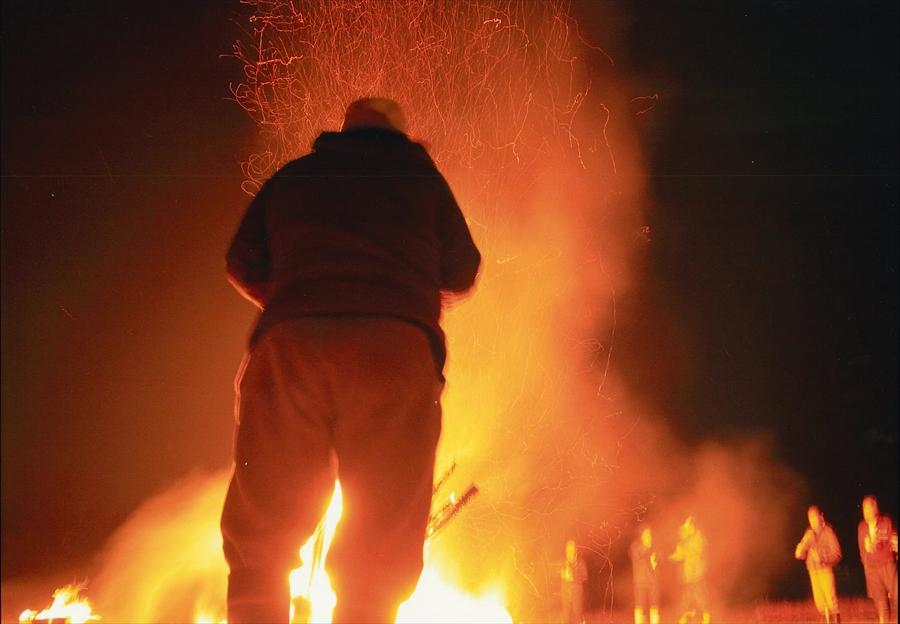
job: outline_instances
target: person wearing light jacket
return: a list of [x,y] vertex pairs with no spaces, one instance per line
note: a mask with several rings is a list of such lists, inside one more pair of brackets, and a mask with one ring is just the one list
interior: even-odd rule
[[822,511],[816,506],[810,506],[808,510],[809,526],[795,549],[795,558],[805,561],[810,580],[815,607],[828,624],[840,623],[840,613],[833,569],[840,561],[842,554],[838,539],[831,526],[826,523]]

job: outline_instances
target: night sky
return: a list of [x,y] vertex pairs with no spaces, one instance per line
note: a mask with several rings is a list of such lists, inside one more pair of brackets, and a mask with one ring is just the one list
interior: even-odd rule
[[[629,3],[628,7],[584,0],[573,5],[586,37],[605,47],[635,96],[659,93],[658,107],[635,120],[645,152],[651,197],[644,282],[621,303],[617,363],[634,392],[661,409],[687,444],[767,433],[779,457],[805,479],[808,501],[820,504],[844,543],[847,587],[862,591],[853,541],[861,496],[875,493],[886,512],[897,518],[898,9],[896,2]],[[137,505],[192,470],[219,469],[230,462],[232,381],[255,312],[226,284],[222,256],[248,198],[240,189],[240,162],[252,151],[255,127],[228,95],[228,82],[240,80],[240,64],[226,57],[239,30],[231,20],[241,6],[199,8],[193,3],[56,3],[3,2],[2,70],[2,579],[73,566],[90,555]],[[797,519],[798,539],[806,518]]]
[[[860,498],[868,491],[878,495],[884,511],[896,518],[897,500],[898,20],[896,3],[763,3],[737,3],[646,5],[634,14],[628,37],[634,72],[646,84],[656,84],[666,105],[644,134],[654,199],[647,219],[652,227],[648,284],[636,304],[635,348],[628,352],[630,377],[663,404],[689,440],[728,439],[754,431],[772,433],[778,457],[802,475],[809,487],[807,503],[819,504],[838,533],[845,549],[840,591],[864,593],[854,540]],[[677,358],[678,381],[663,388],[655,384],[652,372],[660,357]]]

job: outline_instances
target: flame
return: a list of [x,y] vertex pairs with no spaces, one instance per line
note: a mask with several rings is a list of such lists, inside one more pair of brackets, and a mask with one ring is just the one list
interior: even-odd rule
[[[482,623],[512,623],[512,618],[503,605],[498,591],[477,597],[469,596],[451,586],[434,566],[429,565],[424,571],[412,596],[400,606],[396,620],[396,624],[477,622]],[[336,482],[333,495],[323,519],[313,534],[300,549],[301,566],[291,572],[289,576],[292,602],[291,621],[296,617],[295,603],[300,598],[310,605],[309,622],[330,623],[336,598],[324,567],[325,559],[343,510],[340,482]]]
[[58,589],[54,592],[52,605],[40,612],[29,609],[24,610],[19,617],[19,623],[42,621],[60,620],[72,624],[82,624],[92,621],[98,621],[102,618],[93,612],[93,608],[87,599],[78,596],[81,588],[69,585]]
[[[461,459],[492,501],[486,510],[463,521],[467,529],[442,536],[413,596],[401,608],[400,620],[511,621],[500,604],[516,604],[517,613],[541,613],[558,580],[545,572],[570,526],[598,526],[595,545],[606,553],[608,512],[619,498],[612,489],[618,482],[647,481],[652,447],[644,442],[626,446],[640,417],[622,408],[625,395],[611,366],[617,312],[615,298],[628,290],[642,188],[638,152],[619,122],[613,87],[607,106],[582,69],[583,51],[567,0],[471,0],[435,3],[310,0],[302,14],[288,0],[246,0],[255,15],[246,27],[249,38],[235,43],[235,58],[246,65],[246,82],[233,87],[233,96],[261,127],[262,151],[245,163],[248,186],[255,188],[283,162],[305,152],[318,130],[339,127],[343,106],[361,93],[381,93],[408,105],[413,134],[433,141],[432,152],[464,209],[485,261],[477,298],[448,312],[445,327],[451,347],[441,446]],[[218,520],[227,478],[200,489],[194,482],[147,505],[117,537],[95,590],[98,609],[115,621],[221,620],[223,566]],[[327,621],[335,599],[323,567],[331,506],[322,529],[300,551],[304,565],[291,573],[292,594],[310,604],[314,621]],[[444,576],[457,563],[476,588],[503,579],[503,593],[476,598],[452,589]],[[642,467],[614,483],[609,475],[634,465]],[[627,458],[647,450],[633,465]]]
[[325,557],[332,540],[343,510],[341,486],[337,480],[330,503],[322,520],[313,534],[300,549],[299,554],[303,564],[289,574],[292,601],[291,618],[292,622],[295,614],[295,602],[299,597],[311,604],[310,622],[331,622],[331,613],[337,601],[324,567]]
[[455,589],[443,579],[437,569],[429,565],[424,571],[413,595],[400,606],[395,624],[448,624],[464,622],[481,623],[512,623],[512,618],[504,606],[499,592],[490,592],[478,597],[469,596]]

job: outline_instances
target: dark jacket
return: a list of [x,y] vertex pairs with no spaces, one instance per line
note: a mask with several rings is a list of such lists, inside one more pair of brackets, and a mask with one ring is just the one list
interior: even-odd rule
[[[874,535],[872,540],[868,523],[863,519],[858,525],[858,544],[861,560],[864,568],[893,563],[896,558],[891,542],[897,534],[890,517],[885,515],[879,515],[876,521]],[[867,538],[869,542],[870,548],[866,548]]]
[[246,213],[226,257],[229,278],[237,289],[263,309],[251,338],[251,345],[271,326],[283,320],[312,316],[388,316],[408,321],[425,329],[431,338],[439,372],[445,361],[444,335],[439,326],[442,290],[461,294],[473,285],[481,258],[450,189],[423,147],[399,133],[371,128],[345,132],[325,132],[316,139],[313,152],[284,166],[263,186]]

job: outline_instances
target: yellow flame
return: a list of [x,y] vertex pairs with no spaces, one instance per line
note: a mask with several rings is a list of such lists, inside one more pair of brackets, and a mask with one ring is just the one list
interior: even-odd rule
[[62,620],[72,624],[83,624],[87,622],[101,620],[100,616],[94,613],[89,601],[85,598],[79,598],[80,588],[73,586],[66,586],[56,590],[53,595],[53,601],[50,607],[39,612],[29,609],[24,610],[19,617],[19,623],[32,622],[36,620]]
[[336,603],[336,597],[324,568],[325,559],[343,510],[341,486],[336,482],[333,494],[325,515],[313,534],[301,548],[299,552],[302,565],[289,574],[292,603],[290,617],[293,622],[295,612],[294,601],[300,597],[311,604],[310,622],[330,623],[333,609]]
[[469,623],[512,624],[512,617],[505,608],[498,592],[490,593],[476,597],[467,595],[454,588],[444,579],[434,567],[428,566],[423,572],[414,594],[400,606],[395,624],[436,624]]
[[[423,573],[413,595],[399,607],[396,624],[431,623],[512,623],[512,618],[504,607],[498,592],[477,597],[469,596],[454,588],[443,578],[435,567],[429,565]],[[309,622],[330,624],[336,598],[324,567],[326,556],[342,513],[342,492],[338,481],[325,515],[314,533],[300,549],[301,566],[289,573],[292,602],[300,598],[310,604]],[[294,622],[295,612],[293,603],[290,620]]]

